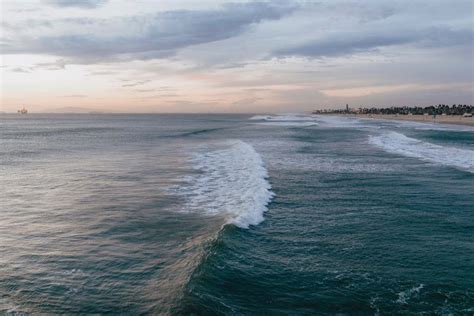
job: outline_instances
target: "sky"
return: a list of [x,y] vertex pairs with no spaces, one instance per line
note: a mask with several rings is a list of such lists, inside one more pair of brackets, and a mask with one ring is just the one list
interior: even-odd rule
[[161,113],[202,112],[243,112],[247,113],[300,112],[326,108],[360,107],[447,104],[474,104],[474,0],[430,0],[384,1],[380,0],[252,1],[58,0],[0,0],[0,74],[1,100],[0,111],[11,112],[25,106],[32,112],[88,111]]

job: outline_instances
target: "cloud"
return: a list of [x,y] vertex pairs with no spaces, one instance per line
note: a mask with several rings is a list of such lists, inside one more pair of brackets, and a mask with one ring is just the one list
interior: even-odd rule
[[183,10],[167,11],[149,15],[125,17],[118,17],[106,19],[79,18],[48,21],[47,26],[31,30],[30,25],[42,25],[41,21],[29,21],[13,30],[9,41],[2,45],[3,54],[44,54],[65,57],[78,61],[89,62],[119,60],[165,58],[173,55],[180,49],[194,45],[213,42],[237,36],[248,30],[250,26],[257,24],[265,20],[277,20],[297,9],[297,5],[280,2],[275,3],[263,2],[251,2],[247,3],[228,3],[215,10]]
[[410,40],[402,36],[368,36],[362,33],[362,36],[358,36],[342,38],[329,38],[314,40],[298,46],[278,50],[274,53],[279,56],[295,56],[318,57],[331,57],[351,54],[370,50],[379,47],[406,43]]
[[379,48],[399,45],[410,44],[421,47],[443,47],[459,45],[465,45],[472,47],[474,36],[473,31],[468,29],[454,30],[447,28],[436,27],[418,31],[408,31],[391,32],[383,31],[374,33],[372,32],[344,32],[333,34],[329,37],[311,40],[303,44],[292,47],[275,50],[274,55],[282,57],[295,56],[300,56],[317,58],[324,57],[335,57],[373,51]]
[[134,90],[135,92],[144,93],[159,91],[163,92],[168,91],[174,91],[175,89],[171,87],[167,86],[164,86],[156,88],[142,89],[136,89]]
[[61,59],[59,60],[54,61],[56,62],[40,63],[36,64],[32,67],[35,69],[55,70],[64,70],[68,62],[62,59]]
[[86,9],[92,9],[100,6],[105,4],[108,0],[44,0],[45,3],[53,6],[60,7],[74,7]]
[[9,71],[20,73],[28,73],[32,72],[28,69],[20,67],[17,67],[13,68]]
[[143,85],[148,83],[152,81],[153,80],[146,79],[148,80],[140,80],[132,82],[127,84],[123,84],[122,87],[134,87]]
[[153,92],[157,90],[158,89],[151,88],[153,89],[137,89],[133,90],[136,92],[143,93]]
[[88,96],[86,95],[78,94],[75,94],[71,95],[66,95],[60,96],[63,98],[85,98]]
[[[50,91],[59,98],[44,107],[60,106],[66,101],[95,107],[100,99],[102,107],[141,110],[140,106],[163,111],[295,111],[340,104],[391,104],[445,102],[465,103],[472,99],[472,91],[460,87],[465,84],[472,86],[474,71],[473,55],[472,0],[458,0],[448,3],[442,0],[420,1],[339,0],[335,1],[280,0],[255,2],[248,0],[225,4],[226,1],[182,2],[164,2],[145,0],[114,0],[101,7],[98,1],[60,1],[37,0],[43,3],[40,14],[15,11],[25,7],[20,1],[9,1],[1,24],[0,49],[8,68],[2,69],[11,88],[4,94],[12,98],[30,84],[45,86],[34,91]],[[52,87],[53,82],[69,80],[68,88],[62,85]],[[87,94],[87,98],[64,97],[78,92]],[[114,89],[113,98],[104,97],[102,92]],[[26,74],[10,72],[16,68],[31,72]],[[409,88],[430,86],[429,90]],[[445,88],[449,82],[457,85]]]

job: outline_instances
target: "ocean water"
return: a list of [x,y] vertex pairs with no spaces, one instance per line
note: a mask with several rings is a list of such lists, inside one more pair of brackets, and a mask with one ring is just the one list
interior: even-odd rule
[[474,131],[472,127],[289,114],[285,115],[5,115],[0,115],[0,313],[13,315],[46,314],[296,315],[472,315],[474,311]]

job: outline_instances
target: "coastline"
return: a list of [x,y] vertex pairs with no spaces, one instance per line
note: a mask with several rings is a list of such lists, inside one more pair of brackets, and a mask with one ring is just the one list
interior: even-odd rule
[[389,120],[412,121],[429,123],[452,124],[466,125],[473,126],[474,124],[474,117],[451,116],[447,116],[439,115],[434,118],[430,114],[429,116],[423,115],[399,115],[369,114],[337,114],[335,115],[350,116],[365,119],[380,119]]

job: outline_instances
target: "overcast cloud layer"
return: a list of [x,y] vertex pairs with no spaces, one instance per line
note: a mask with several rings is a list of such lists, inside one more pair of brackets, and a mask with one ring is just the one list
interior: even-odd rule
[[[45,19],[30,19],[20,23],[4,23],[5,30],[10,30],[12,34],[2,46],[4,54],[45,54],[72,58],[76,61],[87,60],[103,61],[113,57],[127,54],[129,59],[139,59],[162,58],[176,53],[179,49],[193,45],[213,42],[237,36],[248,30],[250,26],[257,24],[265,20],[275,20],[289,14],[295,10],[296,6],[284,3],[276,4],[257,2],[248,3],[233,3],[223,4],[221,8],[210,10],[179,10],[159,12],[152,14],[121,17],[101,18],[92,18],[86,17],[51,20]],[[78,1],[54,0],[54,4],[62,6],[77,6],[88,7],[92,5],[98,5],[100,1]]]
[[44,0],[44,3],[59,7],[69,7],[88,8],[94,8],[104,4],[108,1],[106,0]]
[[224,2],[219,1],[183,2],[80,0],[40,0],[27,2],[8,0],[2,3],[2,31],[0,35],[0,45],[2,56],[2,111],[14,110],[20,103],[32,104],[41,112],[70,106],[103,111],[176,112],[200,111],[235,112],[301,111],[325,107],[333,107],[348,103],[355,106],[455,103],[473,103],[474,5],[472,1],[312,1]]

